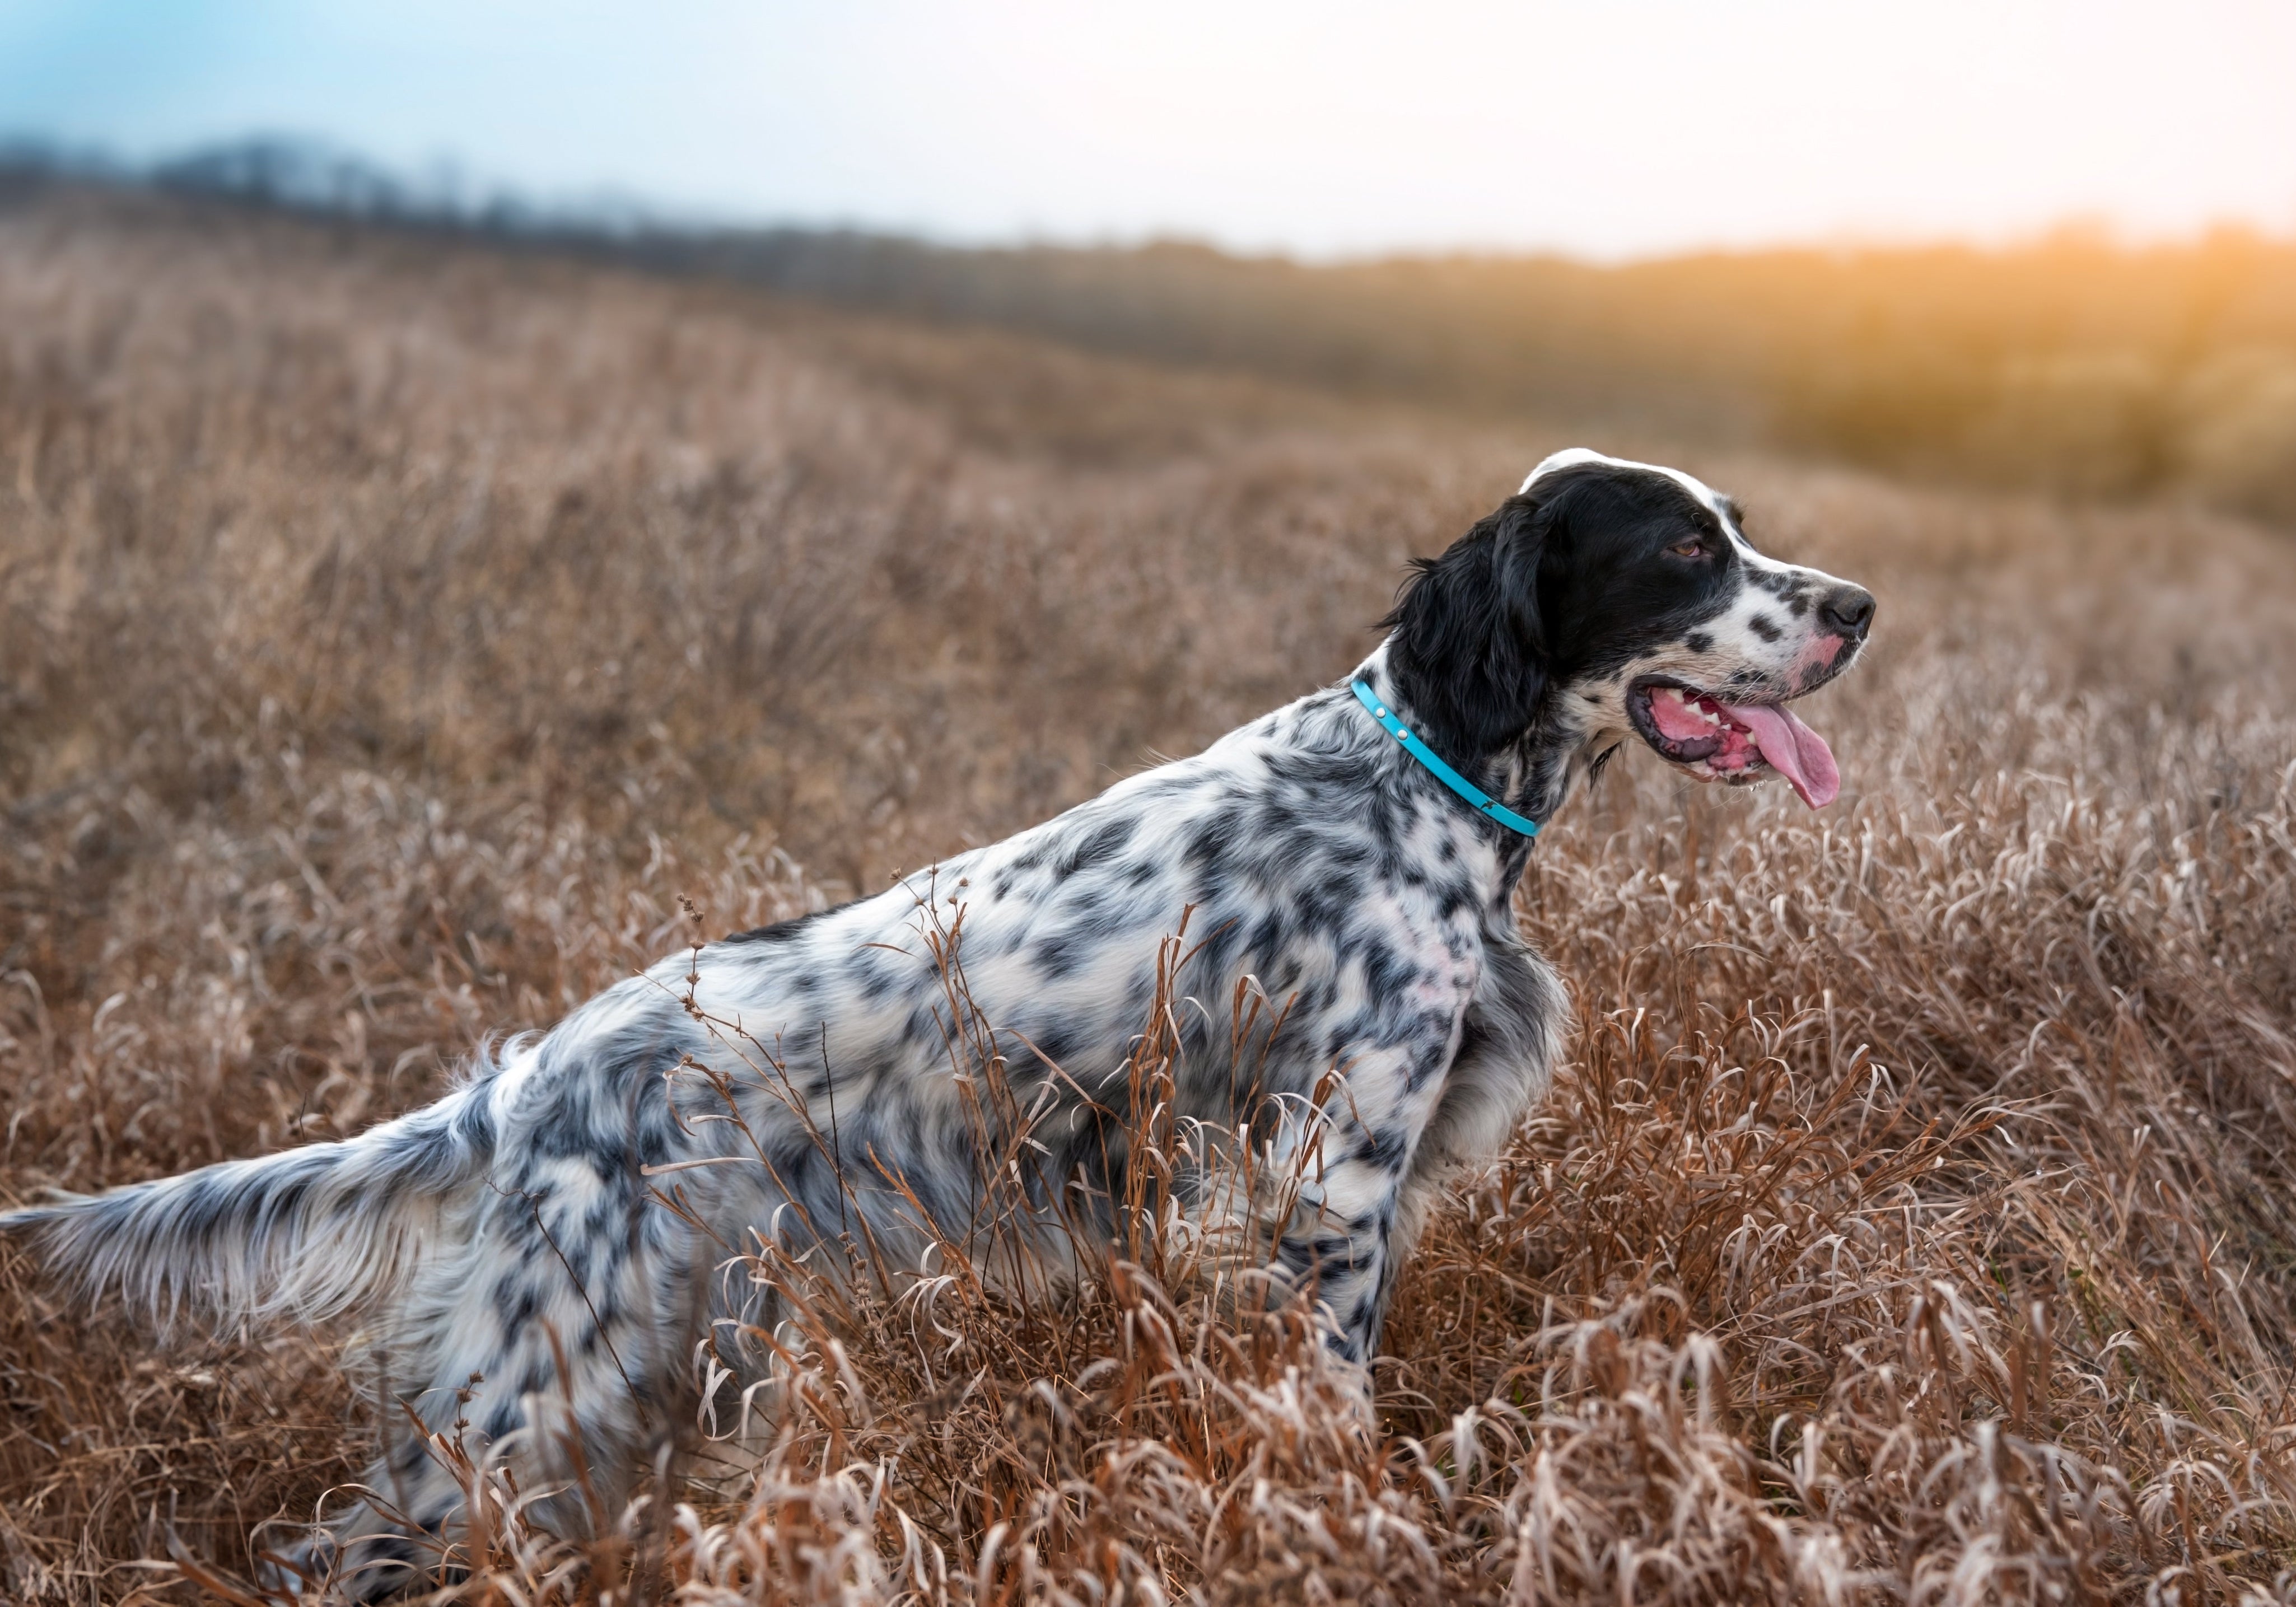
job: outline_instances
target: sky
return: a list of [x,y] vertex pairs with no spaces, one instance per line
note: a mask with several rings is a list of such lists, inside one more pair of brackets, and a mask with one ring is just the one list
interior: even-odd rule
[[35,136],[139,160],[260,133],[316,136],[414,175],[449,170],[550,203],[617,196],[701,220],[852,225],[954,241],[1123,242],[1171,235],[1315,258],[1462,249],[1558,250],[1601,259],[1764,243],[2019,238],[2072,220],[2147,239],[2234,221],[2296,234],[2296,0],[1934,0],[1891,6],[1842,0],[1630,0],[1579,5],[1265,0],[0,0],[0,135]]

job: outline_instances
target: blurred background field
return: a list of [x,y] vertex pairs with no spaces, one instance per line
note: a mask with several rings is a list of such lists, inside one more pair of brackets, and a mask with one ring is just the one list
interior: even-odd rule
[[[1518,909],[1571,984],[1580,1022],[1554,1095],[1430,1232],[1365,1409],[1290,1331],[1234,1331],[1178,1275],[1163,1293],[1113,1275],[1048,1305],[953,1275],[938,1305],[824,1314],[794,1364],[816,1387],[760,1474],[713,1486],[676,1477],[603,1539],[567,1546],[495,1522],[469,1599],[816,1603],[2296,1601],[2296,244],[2258,222],[2162,238],[2084,225],[1981,244],[1730,245],[1630,254],[1418,248],[1310,257],[1192,243],[932,243],[888,227],[762,226],[471,199],[301,141],[258,141],[119,165],[20,146],[0,184],[0,1201],[125,1182],[350,1130],[426,1101],[478,1044],[534,1027],[690,938],[812,908],[1021,827],[1348,670],[1413,555],[1437,551],[1566,444],[1677,463],[1737,495],[1763,547],[1861,580],[1882,599],[1868,662],[1809,706],[1842,761],[1837,806],[1697,789],[1630,753],[1542,836]],[[68,1301],[0,1250],[0,1600],[198,1600],[361,1465],[377,1408],[329,1365],[342,1334],[153,1334]]]
[[[504,201],[459,205],[360,160],[307,142],[258,140],[208,149],[158,165],[160,184],[178,193],[387,221],[711,282],[754,285],[863,311],[1047,337],[1086,350],[1480,418],[1758,447],[1931,479],[2090,497],[2177,496],[2284,521],[2296,521],[2296,245],[2234,225],[2177,243],[2128,244],[2098,222],[2004,245],[1846,246],[1691,253],[1604,266],[1559,256],[1414,254],[1316,265],[1177,242],[1124,247],[953,247],[848,230],[671,226],[637,216],[606,220]],[[70,164],[25,152],[10,187],[33,193],[70,174]]]

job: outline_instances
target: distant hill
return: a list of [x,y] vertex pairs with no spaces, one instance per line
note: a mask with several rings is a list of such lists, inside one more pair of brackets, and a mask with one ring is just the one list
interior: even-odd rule
[[1097,350],[1486,414],[1528,414],[1800,451],[1891,470],[2091,496],[2193,495],[2219,505],[2296,522],[2296,244],[2228,231],[2192,244],[2133,249],[2070,231],[2017,249],[1788,250],[1688,256],[1605,268],[1554,257],[1416,257],[1325,266],[1231,255],[1200,244],[959,249],[858,232],[680,225],[623,202],[551,208],[440,178],[416,182],[306,141],[259,140],[201,151],[138,172],[22,152],[12,169],[18,189],[62,176],[413,228],[448,230],[672,274],[707,276],[905,316],[1018,330]]

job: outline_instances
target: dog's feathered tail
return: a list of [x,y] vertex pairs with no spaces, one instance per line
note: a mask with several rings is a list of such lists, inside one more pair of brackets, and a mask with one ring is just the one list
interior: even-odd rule
[[444,1215],[466,1208],[491,1160],[495,1139],[489,1084],[466,1086],[432,1105],[340,1142],[316,1144],[257,1159],[220,1163],[179,1176],[0,1214],[0,1234],[27,1242],[50,1266],[97,1297],[113,1291],[167,1325],[188,1307],[226,1324],[248,1317],[324,1318],[395,1291],[412,1270],[417,1247]]

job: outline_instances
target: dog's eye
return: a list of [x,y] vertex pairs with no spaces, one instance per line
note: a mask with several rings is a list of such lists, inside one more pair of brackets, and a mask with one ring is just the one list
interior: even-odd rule
[[1672,554],[1686,559],[1698,559],[1706,555],[1706,547],[1702,540],[1689,540],[1672,545],[1669,550]]

